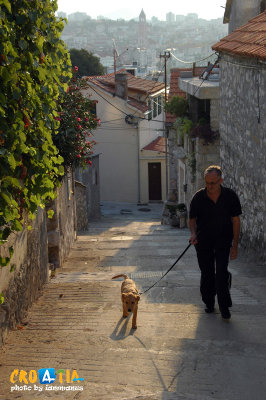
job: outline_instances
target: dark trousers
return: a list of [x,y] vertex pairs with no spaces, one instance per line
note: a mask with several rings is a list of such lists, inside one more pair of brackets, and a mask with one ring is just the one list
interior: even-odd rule
[[218,305],[220,309],[230,307],[232,306],[232,302],[228,283],[229,279],[228,266],[229,260],[230,248],[214,249],[216,248],[202,249],[196,246],[197,255],[200,271],[201,269],[201,275],[200,290],[203,302],[210,307],[214,306],[215,302],[215,295],[217,294]]

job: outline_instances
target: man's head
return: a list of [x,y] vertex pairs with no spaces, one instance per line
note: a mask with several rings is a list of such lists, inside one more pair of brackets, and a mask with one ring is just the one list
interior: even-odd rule
[[222,176],[222,171],[220,166],[215,165],[211,165],[206,169],[204,173],[205,181],[208,193],[213,194],[220,192],[220,187],[223,181]]

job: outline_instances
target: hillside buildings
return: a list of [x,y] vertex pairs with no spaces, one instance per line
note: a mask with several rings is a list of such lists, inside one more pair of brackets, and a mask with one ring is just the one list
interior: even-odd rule
[[129,21],[121,20],[109,20],[103,17],[95,20],[89,17],[85,18],[83,13],[76,13],[68,15],[68,22],[65,27],[61,38],[66,42],[68,48],[83,48],[91,52],[100,57],[102,65],[106,68],[106,73],[113,72],[110,63],[110,57],[113,57],[113,40],[115,41],[118,52],[120,55],[117,61],[119,66],[128,65],[134,65],[138,68],[138,73],[142,76],[146,75],[161,68],[159,56],[165,49],[170,49],[174,55],[168,63],[168,68],[181,67],[185,66],[180,60],[191,62],[210,56],[213,52],[211,49],[211,45],[227,34],[227,28],[223,24],[221,18],[208,21],[200,18],[195,14],[189,14],[186,16],[176,16],[170,12],[167,17],[167,21],[161,21],[154,17],[148,22],[143,8],[138,17]]

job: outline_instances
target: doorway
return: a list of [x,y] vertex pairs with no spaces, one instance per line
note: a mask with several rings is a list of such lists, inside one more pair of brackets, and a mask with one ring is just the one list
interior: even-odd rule
[[161,175],[161,163],[159,162],[154,162],[152,163],[148,163],[148,171],[149,191],[149,200],[152,201],[161,201],[162,199]]

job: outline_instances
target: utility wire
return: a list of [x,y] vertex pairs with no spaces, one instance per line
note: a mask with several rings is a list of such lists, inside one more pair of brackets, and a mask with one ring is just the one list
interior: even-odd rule
[[[109,101],[98,92],[91,86],[89,87],[103,99],[112,106],[122,113],[127,116],[134,117],[138,111],[136,111],[132,114],[129,114],[123,111],[119,108],[117,107]],[[153,86],[150,90],[150,92],[154,89],[162,72],[161,65],[161,59],[159,67],[160,71],[159,70],[158,76]],[[162,123],[162,121],[151,119],[150,120],[144,117],[136,117],[142,120],[146,120],[156,122]],[[149,94],[148,93],[143,101],[144,104],[149,96]],[[158,101],[157,103],[156,101],[156,105],[159,105]],[[106,121],[104,123],[108,122],[110,121]],[[163,105],[161,105],[162,107],[163,109]],[[152,113],[152,110],[151,111]],[[122,121],[122,118],[121,119]]]
[[[117,107],[112,103],[104,97],[97,91],[91,86],[90,87],[91,89],[104,100],[119,111],[123,113],[124,115],[134,117],[136,115],[137,111],[134,112],[134,114],[129,114]],[[153,89],[158,81],[160,75],[162,71],[160,71],[158,75],[157,81],[156,81],[151,90],[153,90]],[[148,121],[159,122],[161,123],[161,121],[156,120],[152,119]],[[149,120],[146,118],[138,117],[139,119],[144,120]],[[145,102],[149,95],[149,93],[145,98],[143,102]]]
[[203,61],[211,57],[217,53],[214,52],[208,56],[202,59],[194,61],[185,61],[178,58],[171,52],[169,53],[177,60],[182,63],[186,64],[190,64],[197,63],[201,61]]
[[99,93],[91,86],[89,87],[98,95],[108,103],[119,111],[127,116],[128,116],[128,113],[125,112],[120,109],[110,102],[104,97]]
[[[201,84],[197,87],[193,94],[194,97],[195,95],[202,85],[207,79],[208,78],[203,79],[205,78],[201,78],[202,80]],[[209,72],[210,73],[213,68],[214,68],[219,61],[220,60],[220,56],[218,56],[211,69]]]
[[[158,75],[153,86],[150,90],[150,92],[153,90],[158,82],[159,78],[160,77],[163,70],[162,71],[161,66],[162,62],[160,58],[159,70]],[[144,97],[143,103],[146,103],[147,98],[151,95],[148,93],[145,98]],[[143,118],[137,117],[143,120],[147,120],[147,118]],[[138,112],[136,111],[135,110],[134,114],[130,114],[133,116]],[[151,121],[162,122],[160,121],[159,121],[151,119]]]
[[116,118],[118,119],[103,121],[101,121],[101,124],[115,122],[116,121],[120,121],[125,119],[123,118]]

